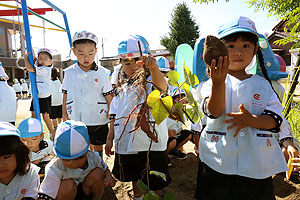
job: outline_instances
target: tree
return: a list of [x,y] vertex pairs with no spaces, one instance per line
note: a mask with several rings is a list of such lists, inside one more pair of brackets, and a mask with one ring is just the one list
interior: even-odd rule
[[[286,32],[290,30],[290,36],[286,37],[286,38],[275,41],[275,44],[284,45],[291,42],[295,42],[292,48],[299,48],[300,46],[300,42],[299,38],[300,30],[299,28],[300,24],[300,1],[298,0],[249,0],[245,2],[250,5],[250,7],[255,7],[255,11],[263,10],[267,10],[269,14],[269,16],[273,15],[278,17],[285,21],[286,23]],[[195,2],[204,3],[208,4],[210,2],[214,3],[215,1],[218,2],[218,0],[192,0]],[[227,2],[230,0],[224,0]]]
[[173,57],[175,57],[176,49],[180,44],[186,43],[192,46],[193,47],[195,43],[199,36],[199,28],[195,21],[191,15],[191,12],[185,3],[181,3],[177,4],[171,16],[171,22],[169,22],[169,25],[170,31],[168,34],[161,37],[161,44],[167,48],[170,52]]

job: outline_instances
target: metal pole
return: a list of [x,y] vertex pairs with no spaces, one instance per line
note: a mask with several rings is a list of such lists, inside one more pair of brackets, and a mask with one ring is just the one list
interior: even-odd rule
[[[31,37],[29,23],[28,13],[26,0],[21,0],[22,12],[24,25],[26,44],[27,48],[27,52],[31,52],[28,57],[29,61],[29,62],[33,67],[34,65],[33,54],[32,50]],[[38,93],[36,85],[36,77],[34,73],[30,72],[29,75],[30,75],[31,87],[33,99],[33,103],[35,115],[35,118],[41,120],[40,114],[40,110],[38,97]]]

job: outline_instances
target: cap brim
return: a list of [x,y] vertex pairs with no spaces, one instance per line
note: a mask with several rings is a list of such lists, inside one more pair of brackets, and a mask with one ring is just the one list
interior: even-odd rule
[[242,28],[235,28],[230,30],[229,30],[218,35],[220,40],[222,38],[223,38],[229,35],[240,32],[247,32],[252,33],[258,36],[260,35],[256,32],[248,29]]
[[77,158],[81,156],[88,151],[89,147],[89,145],[87,145],[87,146],[84,150],[84,151],[80,153],[75,156],[70,157],[61,155],[59,152],[58,153],[54,147],[53,150],[53,151],[56,156],[62,159],[73,159]]
[[43,133],[37,132],[32,132],[34,133],[26,134],[22,135],[21,133],[20,137],[23,138],[36,137],[42,134]]

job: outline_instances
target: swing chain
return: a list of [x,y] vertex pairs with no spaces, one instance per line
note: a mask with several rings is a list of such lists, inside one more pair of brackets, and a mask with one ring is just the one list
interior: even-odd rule
[[14,15],[12,15],[13,24],[13,28],[14,40],[14,50],[13,50],[15,53],[14,57],[17,58],[17,47],[16,42],[17,44],[16,39],[16,27],[15,22]]
[[46,47],[46,37],[45,39],[46,31],[45,25],[45,21],[43,18],[43,37],[44,43],[44,47]]

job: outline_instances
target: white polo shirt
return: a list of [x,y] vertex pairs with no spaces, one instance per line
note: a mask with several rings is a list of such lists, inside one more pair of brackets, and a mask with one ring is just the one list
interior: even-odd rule
[[8,185],[3,185],[5,184],[0,183],[0,198],[4,200],[21,200],[21,199],[26,197],[30,197],[34,199],[37,199],[38,195],[38,190],[40,183],[40,181],[38,173],[40,169],[40,168],[33,164],[30,164],[30,168],[27,174],[23,176],[21,176],[17,174],[11,181]]
[[174,120],[168,117],[167,120],[167,124],[168,130],[175,130],[176,132],[176,134],[180,132],[182,129],[183,123],[179,121]]
[[62,105],[62,86],[60,81],[59,80],[55,80],[53,81],[52,79],[51,84],[51,106],[57,106]]
[[83,182],[85,178],[93,169],[97,167],[104,171],[108,168],[107,167],[106,163],[102,160],[98,153],[93,151],[88,151],[87,156],[88,167],[85,169],[79,169],[81,168],[76,169],[66,168],[63,164],[60,158],[57,157],[53,159],[46,165],[45,172],[45,177],[43,181],[40,186],[39,193],[45,194],[55,199],[60,186],[61,180],[68,179],[73,179],[77,186],[78,184]]
[[14,89],[8,85],[6,81],[0,81],[0,114],[0,121],[5,122],[15,122],[16,120],[16,111],[17,105],[16,98],[16,94]]
[[26,82],[23,82],[21,85],[22,92],[26,92],[24,91],[28,92],[28,86]]
[[[222,121],[232,118],[225,116],[226,113],[239,112],[239,105],[243,104],[246,109],[251,113],[255,115],[261,115],[264,110],[269,110],[281,116],[282,106],[276,95],[273,91],[269,83],[262,77],[255,75],[242,81],[228,74],[226,80],[226,99],[225,112],[219,117],[215,119],[207,118],[207,125],[201,135],[199,143],[199,153],[200,159],[210,167],[218,172],[225,174],[234,174],[257,179],[263,179],[287,170],[287,166],[281,150],[272,132],[249,127],[241,129],[237,137],[233,137],[234,133],[236,129],[226,130],[230,124],[226,124]],[[208,80],[202,88],[200,93],[204,97],[209,97],[211,90],[211,80]]]
[[69,117],[73,120],[80,121],[84,123],[89,126],[100,125],[106,124],[110,121],[107,116],[108,110],[108,105],[104,96],[106,94],[112,91],[112,87],[108,77],[105,71],[100,67],[96,70],[89,70],[88,72],[84,72],[77,63],[64,70],[65,76],[62,85],[62,90],[67,91],[67,110]]
[[[137,101],[136,88],[132,88],[128,85],[124,84],[121,90],[113,99],[111,105],[110,114],[116,115],[116,119],[114,125],[115,150],[119,154],[135,154],[141,151],[148,151],[150,144],[150,140],[146,133],[139,129],[132,133],[128,133],[135,127],[136,117],[131,117],[121,138],[121,135],[125,125],[127,118],[121,118],[129,115],[129,114],[135,106],[145,101],[145,97],[144,95]],[[168,131],[166,121],[165,119],[158,127],[155,123],[155,128],[157,132],[158,136],[158,143],[152,142],[151,151],[163,151],[167,149]],[[152,90],[152,85],[148,83],[147,86],[149,94]],[[150,121],[155,122],[151,114]],[[136,113],[140,110],[138,109],[133,113]],[[151,76],[147,79],[150,80]]]
[[37,152],[32,152],[31,150],[30,159],[31,162],[42,159],[41,162],[46,162],[51,160],[50,155],[52,154],[53,150],[53,142],[50,140],[42,140],[40,143],[40,150]]
[[13,87],[16,92],[22,92],[21,86],[19,82],[18,82],[14,84],[13,83]]
[[51,94],[51,78],[52,66],[50,67],[45,66],[41,66],[39,67],[35,67],[36,75],[36,84],[38,92],[38,98],[45,98],[50,96]]

